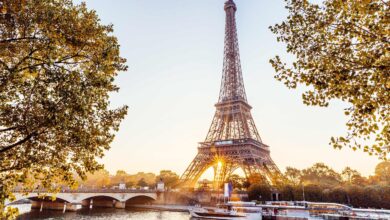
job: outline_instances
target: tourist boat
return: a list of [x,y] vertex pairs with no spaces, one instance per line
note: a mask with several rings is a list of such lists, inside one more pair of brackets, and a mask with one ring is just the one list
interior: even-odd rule
[[279,201],[277,202],[266,202],[266,204],[259,205],[263,211],[263,217],[266,219],[270,217],[285,217],[301,219],[324,219],[331,220],[348,219],[371,220],[390,220],[390,210],[378,209],[359,209],[350,207],[346,205],[335,203],[314,202],[300,201]]
[[232,220],[236,219],[249,220],[261,220],[262,216],[261,212],[261,208],[256,206],[256,204],[251,202],[227,202],[229,203],[221,204],[217,205],[217,207],[196,207],[190,210],[191,217],[195,219],[221,219]]
[[191,210],[190,211],[191,217],[194,219],[228,219],[226,220],[235,219],[246,219],[246,215],[240,214],[236,213],[238,212],[232,211],[219,209],[201,208],[195,208]]
[[304,206],[291,201],[279,201],[275,202],[266,202],[266,204],[263,204],[259,205],[262,209],[262,215],[266,218],[264,219],[268,219],[271,217],[282,216],[291,218],[302,219],[312,219],[310,218],[311,216],[309,210]]

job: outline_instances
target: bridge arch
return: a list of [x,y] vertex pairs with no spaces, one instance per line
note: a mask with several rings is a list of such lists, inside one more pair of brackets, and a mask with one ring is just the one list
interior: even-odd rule
[[120,201],[122,200],[119,195],[111,194],[95,194],[91,195],[83,195],[77,198],[81,202],[85,200],[96,199],[105,199],[109,200],[109,199],[113,200]]
[[156,198],[152,196],[146,195],[137,195],[133,196],[129,198],[125,201],[127,205],[128,204],[145,204],[150,203],[156,201]]
[[[33,201],[53,201],[52,199],[52,197],[51,195],[47,195],[44,197],[35,193],[34,194],[22,195],[23,194],[17,195],[15,195],[15,200],[11,202],[12,201],[6,201],[6,205],[9,205],[17,202],[21,200],[25,200],[25,199]],[[73,199],[66,195],[58,195],[54,197],[55,199],[54,201],[56,202],[64,202],[71,203]]]

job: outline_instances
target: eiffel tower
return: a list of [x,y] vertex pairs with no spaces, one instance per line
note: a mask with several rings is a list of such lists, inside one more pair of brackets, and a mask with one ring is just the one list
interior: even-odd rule
[[237,8],[233,0],[229,0],[224,4],[224,9],[226,13],[226,21],[223,70],[222,82],[218,101],[216,105],[216,112],[205,141],[200,143],[198,149],[198,153],[181,177],[182,185],[186,187],[194,187],[201,175],[210,167],[214,167],[214,189],[222,185],[236,169],[241,168],[244,172],[246,177],[249,182],[258,181],[265,181],[272,184],[280,172],[270,156],[269,146],[265,145],[262,141],[256,127],[250,112],[252,107],[248,104],[243,81],[240,60],[235,15]]

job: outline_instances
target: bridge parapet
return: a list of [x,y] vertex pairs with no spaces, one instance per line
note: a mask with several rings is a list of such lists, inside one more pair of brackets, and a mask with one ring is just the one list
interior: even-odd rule
[[[155,193],[158,191],[156,190],[148,190],[128,189],[81,189],[73,190],[63,189],[65,190],[61,190],[58,192],[56,193]],[[13,193],[53,193],[46,190],[37,190],[29,191],[17,190],[13,190]]]
[[[157,200],[157,192],[154,190],[142,190],[120,189],[101,189],[95,190],[87,189],[85,190],[63,190],[57,193],[51,193],[45,190],[36,190],[27,192],[25,191],[14,191],[13,193],[16,198],[14,202],[25,199],[39,199],[43,196],[47,198],[54,197],[58,199],[67,203],[76,204],[82,204],[83,200],[97,198],[101,197],[110,198],[113,200],[120,202],[125,202],[133,198],[138,197],[147,197],[154,200]],[[11,203],[10,201],[6,201],[6,205]]]

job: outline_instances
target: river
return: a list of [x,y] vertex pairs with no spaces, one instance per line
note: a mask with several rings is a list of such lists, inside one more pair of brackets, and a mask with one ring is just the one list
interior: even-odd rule
[[19,208],[20,216],[16,219],[20,220],[41,219],[60,220],[61,219],[70,220],[111,220],[127,219],[132,220],[190,220],[190,214],[185,212],[163,211],[155,211],[135,209],[106,209],[102,208],[96,209],[80,209],[76,212],[69,212],[63,213],[60,211],[49,211],[45,210],[41,212],[38,210],[31,210],[31,205],[14,205]]
[[[120,209],[110,208],[101,208],[89,209],[87,208],[79,209],[75,212],[67,212],[43,210],[42,212],[36,209],[31,209],[31,204],[23,204],[21,205],[14,205],[14,207],[18,207],[20,214],[17,219],[19,220],[42,219],[58,220],[62,219],[67,220],[114,220],[124,219],[133,220],[187,220],[191,219],[190,214],[186,212],[168,211],[160,211],[144,210],[133,208]],[[361,218],[366,217],[365,219],[390,219],[390,212],[387,210],[379,210],[383,214],[379,214],[377,209],[377,213],[372,212],[360,213]],[[326,219],[323,217],[307,216],[308,219],[318,220],[321,219]],[[291,219],[297,219],[294,218],[291,215]],[[286,216],[284,216],[284,219],[287,219]],[[370,216],[372,217],[368,217],[368,213]]]

